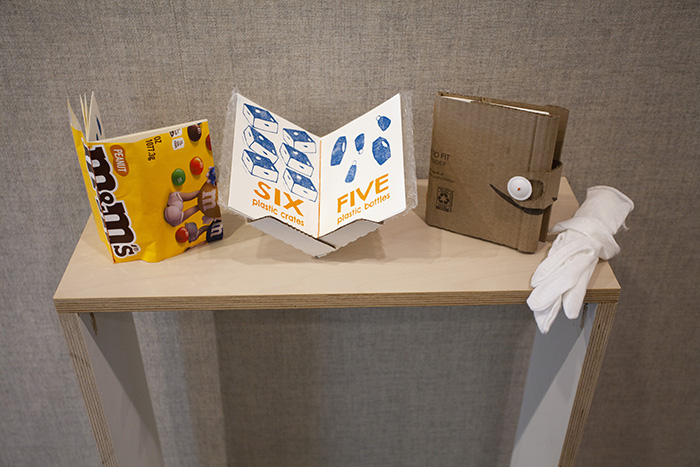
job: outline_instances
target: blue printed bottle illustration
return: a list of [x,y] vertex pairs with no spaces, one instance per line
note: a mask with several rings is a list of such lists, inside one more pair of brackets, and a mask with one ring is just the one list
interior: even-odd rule
[[379,127],[382,131],[384,131],[390,126],[391,122],[391,121],[388,117],[379,115],[377,118],[377,123]]
[[362,154],[363,152],[365,141],[365,135],[366,134],[362,133],[355,138],[355,146],[358,153],[358,154]]
[[383,165],[391,156],[391,152],[389,143],[384,137],[379,137],[373,142],[372,147],[373,157],[379,165]]
[[305,153],[298,150],[286,143],[282,143],[280,149],[280,153],[285,164],[291,169],[305,176],[309,177],[313,175],[314,168],[309,158]]
[[332,166],[336,166],[341,164],[343,157],[345,153],[347,144],[347,140],[345,136],[342,136],[337,139],[335,143],[331,154],[331,158],[330,165]]
[[307,153],[316,153],[316,143],[305,130],[289,129],[285,128],[283,131],[283,139],[286,144],[299,151]]
[[254,106],[250,104],[243,104],[243,115],[251,126],[256,129],[273,133],[278,133],[278,123],[269,111],[259,107]]
[[262,133],[251,126],[247,126],[243,133],[243,134],[246,145],[254,152],[266,157],[271,160],[273,164],[277,162],[278,156],[274,144],[266,137]]
[[351,183],[355,178],[357,170],[357,162],[358,161],[354,160],[348,171],[346,175],[345,182],[347,183]]
[[243,151],[242,161],[247,171],[252,175],[265,180],[276,183],[279,177],[279,173],[270,159],[247,149]]
[[311,179],[288,168],[284,172],[283,178],[285,185],[290,192],[315,203],[318,197],[318,193]]

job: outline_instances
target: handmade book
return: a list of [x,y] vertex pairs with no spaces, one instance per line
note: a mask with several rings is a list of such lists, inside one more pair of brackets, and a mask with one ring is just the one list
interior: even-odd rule
[[434,110],[426,217],[426,222],[434,226],[508,246],[527,253],[536,252],[540,240],[545,241],[549,220],[549,211],[557,196],[562,167],[560,160],[568,116],[567,109],[554,106],[543,106],[479,97],[472,97],[439,92],[434,103]]
[[107,247],[114,263],[139,259],[154,262],[179,254],[192,247],[223,238],[223,226],[217,200],[217,184],[212,153],[208,122],[204,120],[113,138],[105,138],[103,126],[93,92],[89,106],[83,97],[80,101],[83,118],[83,128],[68,102],[69,115],[75,147],[92,211],[101,238]]
[[319,137],[240,95],[235,93],[229,112],[234,111],[228,194],[222,204],[244,217],[254,226],[314,256],[322,256],[378,228],[383,221],[407,210],[401,94],[397,95],[339,129],[323,137]]

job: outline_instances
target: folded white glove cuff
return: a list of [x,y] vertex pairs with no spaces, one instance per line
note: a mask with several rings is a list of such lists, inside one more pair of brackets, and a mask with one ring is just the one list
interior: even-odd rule
[[584,217],[597,219],[603,223],[611,234],[616,234],[624,224],[626,217],[634,209],[634,204],[631,199],[615,188],[607,186],[595,186],[587,189],[586,198],[573,217]]
[[591,247],[595,249],[600,258],[607,260],[615,256],[620,252],[620,248],[612,234],[601,221],[595,218],[576,216],[568,220],[559,223],[551,230],[554,232],[562,232],[566,230],[574,230],[586,236],[591,242]]
[[633,202],[626,196],[614,188],[605,186],[596,186],[587,189],[587,198],[571,219],[556,224],[551,231],[560,234],[552,245],[547,257],[538,267],[531,279],[532,291],[527,301],[542,333],[547,333],[563,304],[567,316],[572,319],[578,317],[589,281],[599,258],[608,260],[620,252],[620,247],[613,237],[624,224],[625,219],[634,206]]

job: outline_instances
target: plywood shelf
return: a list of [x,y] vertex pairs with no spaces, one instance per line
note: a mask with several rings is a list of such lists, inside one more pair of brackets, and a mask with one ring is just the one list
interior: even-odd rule
[[[414,211],[389,220],[378,230],[323,258],[313,258],[231,217],[225,218],[226,237],[220,242],[203,246],[155,264],[139,261],[117,265],[112,263],[91,219],[87,224],[54,298],[57,312],[98,312],[296,308],[479,305],[524,303],[530,292],[529,280],[536,267],[546,255],[548,244],[542,242],[536,254],[524,254],[505,247],[428,226],[423,219],[426,184],[424,180],[419,185],[420,204]],[[598,264],[585,299],[592,302],[615,301],[619,298],[619,285],[606,261]],[[565,178],[551,218],[555,222],[571,217],[578,205]]]

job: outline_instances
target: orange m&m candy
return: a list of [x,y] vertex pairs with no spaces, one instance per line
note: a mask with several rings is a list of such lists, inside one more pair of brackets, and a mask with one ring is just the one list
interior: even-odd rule
[[204,166],[203,162],[199,157],[195,157],[191,159],[190,164],[190,170],[193,175],[199,175],[203,172]]

